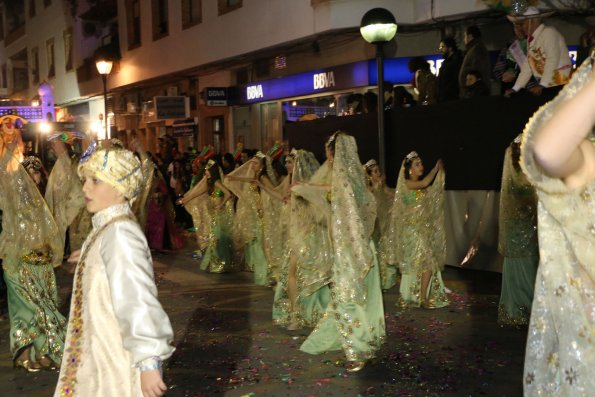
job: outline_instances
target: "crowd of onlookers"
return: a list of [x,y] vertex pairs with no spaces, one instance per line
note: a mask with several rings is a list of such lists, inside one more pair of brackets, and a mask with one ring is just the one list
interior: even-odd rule
[[[413,75],[410,87],[384,82],[384,108],[417,106],[498,94],[509,96],[521,91],[527,91],[535,95],[540,95],[543,89],[562,86],[567,82],[573,69],[566,42],[563,36],[552,26],[546,25],[543,21],[553,13],[529,7],[523,14],[507,16],[513,27],[514,39],[498,53],[497,57],[493,62],[490,53],[483,42],[481,29],[475,25],[467,27],[464,34],[464,51],[460,49],[454,37],[450,36],[444,38],[440,41],[438,49],[443,56],[438,75],[434,74],[428,61],[422,56],[413,57],[408,64],[408,69]],[[577,50],[576,65],[579,66],[589,55],[589,49],[595,45],[595,27],[591,26],[582,34]],[[366,112],[366,94],[359,94],[362,104],[360,112]],[[373,100],[374,110],[376,104]]]

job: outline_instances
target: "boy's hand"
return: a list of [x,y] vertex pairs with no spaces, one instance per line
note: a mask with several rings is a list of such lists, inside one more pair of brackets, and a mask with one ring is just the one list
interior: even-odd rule
[[158,397],[163,396],[168,387],[165,384],[162,379],[160,371],[156,369],[157,370],[153,370],[141,371],[141,388],[144,397]]

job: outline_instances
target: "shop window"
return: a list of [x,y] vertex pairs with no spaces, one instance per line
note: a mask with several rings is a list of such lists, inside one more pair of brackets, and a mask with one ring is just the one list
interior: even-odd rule
[[243,0],[218,0],[218,15],[223,15],[230,12],[240,8],[243,6]]
[[39,83],[39,52],[37,47],[36,47],[31,50],[31,61],[32,65],[31,70],[32,83],[36,84]]
[[70,29],[65,30],[63,34],[64,47],[65,65],[65,71],[69,71],[73,69],[73,39],[72,28],[68,28]]
[[52,38],[46,41],[47,59],[48,70],[47,75],[48,78],[51,78],[55,76],[55,62],[54,43],[54,39]]
[[139,47],[141,44],[141,23],[140,4],[140,0],[126,0],[126,12],[127,28],[127,32],[128,50],[133,49]]
[[157,40],[162,38],[168,35],[169,31],[168,16],[168,0],[152,0],[152,22],[153,40]]
[[29,67],[27,63],[27,50],[23,50],[10,58],[12,65],[12,78],[14,91],[16,92],[25,90],[29,88]]
[[36,16],[36,0],[29,0],[29,4],[28,7],[29,13],[28,11],[29,18],[32,18]]
[[182,28],[185,29],[196,25],[202,22],[202,0],[182,0]]

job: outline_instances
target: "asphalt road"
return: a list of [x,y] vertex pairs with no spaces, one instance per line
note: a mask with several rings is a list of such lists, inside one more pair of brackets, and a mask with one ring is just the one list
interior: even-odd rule
[[[170,316],[174,328],[176,352],[167,364],[164,377],[169,388],[166,396],[305,396],[451,396],[455,397],[480,396],[522,396],[522,373],[526,329],[502,328],[496,323],[501,274],[474,270],[447,268],[443,275],[446,285],[452,290],[450,307],[432,310],[414,309],[402,310],[396,306],[397,288],[384,293],[387,330],[387,340],[378,357],[359,373],[351,374],[345,371],[343,353],[335,352],[314,356],[298,351],[309,330],[288,332],[271,323],[272,289],[252,285],[252,273],[208,274],[198,270],[198,262],[191,259],[188,249],[176,253],[155,254],[155,271],[161,302]],[[0,395],[5,397],[20,396],[34,397],[51,396],[57,380],[56,371],[31,374],[13,369],[8,342],[9,323],[0,320]],[[67,314],[72,276],[65,268],[57,268],[57,275],[63,311]]]

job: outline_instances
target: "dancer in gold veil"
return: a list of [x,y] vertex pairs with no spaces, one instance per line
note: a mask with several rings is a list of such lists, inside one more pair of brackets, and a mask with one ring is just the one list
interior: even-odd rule
[[325,218],[320,222],[316,221],[315,210],[305,200],[291,192],[291,185],[308,182],[320,165],[312,153],[304,150],[293,149],[286,159],[286,166],[289,176],[275,191],[277,199],[283,203],[280,221],[286,224],[288,239],[273,302],[273,321],[279,325],[286,326],[288,330],[295,330],[305,326],[314,326],[320,319],[325,310],[329,300],[329,293],[328,288],[311,288],[311,281],[318,278],[321,269],[329,269],[329,260],[328,255],[329,249],[328,230]]
[[260,159],[264,158],[264,154],[259,152],[255,157],[225,176],[224,184],[238,199],[236,205],[236,213],[233,221],[234,237],[234,249],[243,250],[245,267],[250,271],[254,271],[254,281],[256,285],[267,286],[271,284],[271,273],[263,247],[263,210],[260,190],[257,184],[257,178],[261,171],[262,167]]
[[[327,216],[331,247],[330,252],[331,264],[327,278],[331,296],[331,300],[322,318],[300,348],[304,352],[315,354],[336,350],[343,350],[349,363],[347,370],[351,372],[362,370],[367,360],[375,356],[385,336],[385,327],[382,295],[376,254],[372,238],[376,207],[373,195],[367,189],[363,167],[359,161],[356,142],[353,137],[341,132],[335,132],[326,144],[327,160],[308,184],[299,185],[293,188],[294,193],[310,200],[313,204],[325,209],[322,216]],[[323,184],[317,184],[317,179],[324,175],[327,182]]]
[[[388,214],[392,205],[392,200],[394,196],[394,190],[389,188],[385,183],[385,179],[376,160],[373,159],[364,164],[364,169],[367,177],[368,187],[374,196],[376,201],[377,210],[376,211],[376,218],[373,235],[375,245],[379,248],[381,239],[388,227],[390,218]],[[395,267],[388,264],[384,261],[379,261],[382,284],[383,290],[387,290],[393,287],[396,283],[396,276],[397,272]]]
[[389,228],[381,243],[381,258],[388,264],[397,264],[402,274],[400,286],[400,306],[413,307],[435,308],[447,306],[448,302],[442,280],[441,273],[445,263],[446,247],[444,220],[444,175],[442,162],[438,161],[433,169],[423,179],[424,169],[422,161],[417,152],[411,152],[404,159],[400,170],[392,208]]
[[520,150],[521,136],[518,136],[507,148],[505,155],[500,196],[499,217],[499,251],[504,257],[501,294],[498,310],[498,323],[506,325],[528,325],[533,295],[535,280],[539,259],[537,237],[537,199],[534,187],[529,182],[520,167]]
[[528,397],[537,396],[591,396],[595,388],[593,372],[595,367],[595,148],[593,131],[595,126],[595,51],[592,55],[574,74],[572,79],[556,98],[538,110],[526,125],[521,146],[521,166],[529,180],[535,186],[538,197],[538,234],[540,255],[526,349],[524,375],[524,395]]
[[3,260],[4,276],[7,285],[9,314],[11,327],[10,334],[10,345],[15,367],[21,367],[30,372],[38,371],[43,368],[53,368],[61,362],[66,328],[66,321],[58,309],[57,289],[53,267],[62,264],[64,245],[59,230],[44,200],[35,184],[21,165],[13,153],[17,146],[14,140],[6,146],[0,161],[0,209],[3,213],[0,240],[0,256]]

